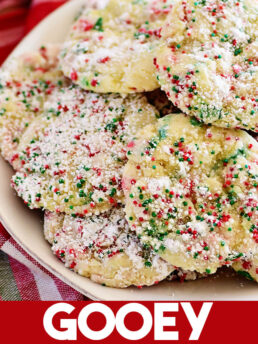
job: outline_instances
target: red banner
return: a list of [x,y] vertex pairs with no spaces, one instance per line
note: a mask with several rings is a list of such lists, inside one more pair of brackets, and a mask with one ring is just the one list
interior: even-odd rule
[[212,302],[207,302],[4,302],[0,302],[1,332],[1,343],[15,343],[22,342],[28,344],[33,343],[59,343],[67,340],[72,343],[90,343],[99,342],[105,344],[121,343],[125,344],[134,342],[141,343],[178,343],[182,344],[194,342],[199,344],[228,343],[256,343],[256,314],[258,302]]

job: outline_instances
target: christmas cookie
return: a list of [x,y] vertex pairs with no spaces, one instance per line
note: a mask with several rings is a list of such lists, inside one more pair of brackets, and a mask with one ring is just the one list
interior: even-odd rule
[[43,47],[37,52],[28,53],[18,57],[12,58],[0,71],[0,147],[2,155],[14,166],[17,161],[17,147],[24,131],[29,127],[31,123],[38,115],[42,113],[43,105],[45,100],[53,91],[57,87],[64,84],[65,80],[61,73],[57,68],[57,58],[59,49],[53,45],[48,47]]
[[153,51],[156,44],[160,37],[161,28],[171,8],[174,1],[170,0],[121,0],[123,1],[109,0],[105,8],[99,9],[94,9],[87,7],[79,16],[74,24],[61,53],[61,66],[64,74],[85,89],[97,92],[108,92],[131,93],[155,90],[159,86],[155,74],[155,69],[153,65]]
[[65,264],[68,268],[72,269],[81,275],[91,278],[95,282],[111,287],[123,288],[133,285],[140,287],[146,285],[152,285],[166,278],[175,268],[171,265],[167,263],[152,250],[140,242],[135,233],[130,230],[122,208],[113,208],[112,210],[99,216],[86,217],[86,219],[74,218],[68,215],[59,214],[46,212],[44,228],[46,238],[52,243],[52,250]]
[[159,83],[171,101],[184,112],[189,115],[194,116],[200,121],[227,128],[243,128],[258,132],[257,95],[257,55],[258,51],[257,38],[258,9],[257,2],[227,0],[187,1],[179,0],[173,8],[161,33],[163,43],[156,49],[154,63],[156,67]]
[[200,124],[197,120],[180,114],[173,114],[160,119],[158,123],[147,127],[138,133],[139,139],[130,143],[131,148],[128,152],[129,160],[124,170],[123,187],[126,194],[126,213],[129,224],[145,244],[152,247],[166,260],[177,267],[202,273],[214,273],[219,266],[232,264],[232,254],[244,230],[250,229],[256,222],[246,212],[246,206],[253,197],[257,197],[257,159],[258,153],[256,141],[244,131],[238,130],[221,129]]
[[117,203],[123,201],[123,194],[121,184],[122,172],[127,159],[126,151],[128,145],[139,130],[148,124],[157,122],[158,111],[149,104],[144,96],[139,94],[123,97],[117,94],[101,95],[84,91],[75,85],[62,89],[56,89],[45,105],[45,112],[34,127],[43,128],[39,130],[24,134],[25,143],[22,139],[18,158],[22,165],[21,169],[12,179],[12,185],[19,195],[30,208],[43,208],[53,211],[63,212],[74,215],[79,214],[87,215],[100,213],[109,209]]

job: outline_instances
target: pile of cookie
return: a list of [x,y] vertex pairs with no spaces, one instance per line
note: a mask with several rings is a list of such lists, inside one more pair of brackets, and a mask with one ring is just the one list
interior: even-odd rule
[[249,279],[258,281],[258,144],[256,138],[258,132],[257,97],[258,54],[257,32],[258,3],[250,0],[91,0],[87,1],[76,17],[65,42],[60,47],[43,46],[37,51],[10,60],[0,71],[0,153],[16,170],[10,184],[30,209],[42,208],[45,213],[44,233],[57,257],[64,262],[66,267],[103,285],[122,288],[134,285],[139,287],[153,285],[165,279],[191,280],[213,274],[223,266],[231,267]]

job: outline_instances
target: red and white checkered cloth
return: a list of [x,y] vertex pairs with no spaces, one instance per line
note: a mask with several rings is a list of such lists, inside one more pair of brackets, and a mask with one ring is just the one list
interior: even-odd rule
[[[22,249],[0,224],[0,300],[64,300],[68,301],[84,300],[85,297],[64,283],[54,276],[39,264]],[[48,14],[68,0],[0,0],[0,65],[25,34],[29,31],[42,19]]]

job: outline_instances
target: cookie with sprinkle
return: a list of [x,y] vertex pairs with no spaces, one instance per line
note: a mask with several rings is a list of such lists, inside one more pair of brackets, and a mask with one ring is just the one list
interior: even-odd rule
[[104,8],[92,8],[86,7],[77,18],[68,36],[61,53],[61,66],[64,74],[85,89],[97,92],[108,92],[131,93],[155,90],[159,86],[155,76],[155,69],[153,65],[153,51],[157,41],[159,40],[161,28],[168,14],[172,7],[174,0],[109,0]]
[[26,132],[19,148],[18,158],[22,165],[21,170],[12,177],[12,185],[19,195],[30,208],[44,208],[52,211],[69,213],[73,216],[96,214],[107,210],[123,200],[123,194],[121,184],[122,174],[124,166],[127,161],[127,146],[139,130],[148,124],[157,122],[158,113],[156,109],[148,103],[144,95],[137,94],[124,97],[118,94],[98,94],[85,91],[76,86],[71,86],[64,88],[56,89],[46,103],[43,116],[36,120],[35,131]]
[[139,287],[153,285],[164,279],[176,269],[161,258],[149,247],[141,243],[133,231],[130,230],[126,220],[123,208],[119,207],[111,210],[99,216],[88,217],[84,219],[74,218],[68,215],[45,212],[44,232],[46,237],[52,245],[52,250],[57,257],[64,262],[66,267],[71,269],[83,276],[91,278],[93,281],[110,287],[123,288],[133,285]]
[[240,130],[226,129],[204,125],[194,119],[181,114],[173,114],[160,119],[158,123],[147,127],[138,133],[138,139],[131,142],[132,147],[128,162],[124,170],[123,181],[123,188],[126,195],[126,213],[131,229],[136,231],[142,242],[150,246],[167,261],[174,265],[187,270],[195,270],[201,273],[214,273],[218,267],[233,264],[232,252],[236,250],[236,246],[243,232],[248,230],[256,224],[256,220],[249,211],[247,205],[252,204],[257,197],[258,177],[257,161],[258,157],[258,149],[257,142],[245,132]]
[[18,161],[17,147],[24,132],[30,125],[34,119],[42,113],[43,109],[43,104],[45,100],[53,91],[57,87],[66,83],[65,79],[61,72],[57,69],[59,48],[56,46],[42,46],[38,51],[27,53],[18,57],[14,57],[0,69],[0,146],[1,152],[5,159],[9,161],[16,169]]
[[178,0],[173,7],[161,32],[161,42],[155,53],[154,63],[156,67],[158,81],[170,100],[185,113],[195,117],[200,121],[227,128],[243,128],[258,132],[257,96],[257,77],[258,73],[257,56],[258,49],[257,40],[258,7],[256,1],[215,0],[199,1],[189,0],[191,1]]

